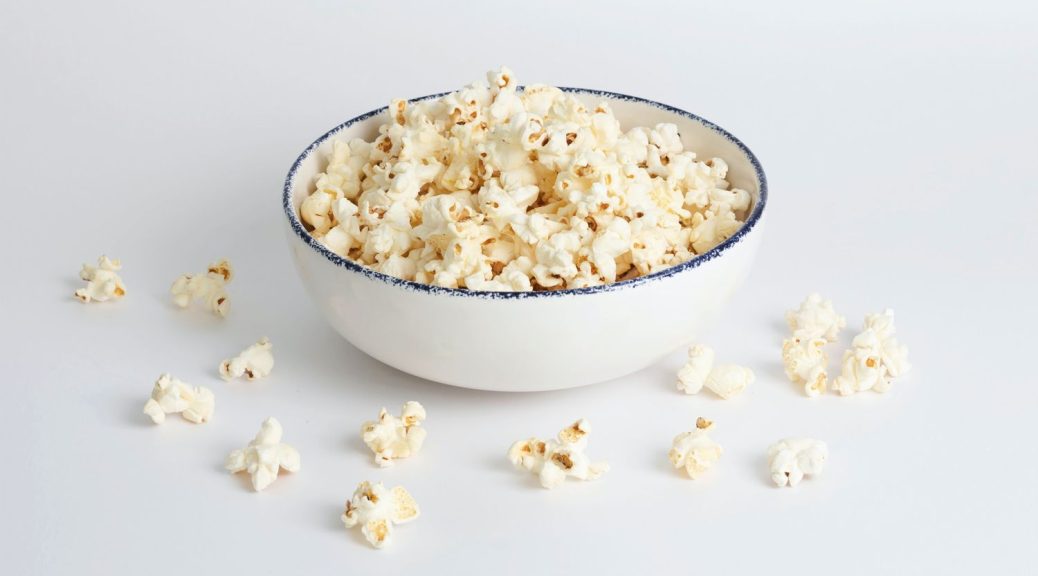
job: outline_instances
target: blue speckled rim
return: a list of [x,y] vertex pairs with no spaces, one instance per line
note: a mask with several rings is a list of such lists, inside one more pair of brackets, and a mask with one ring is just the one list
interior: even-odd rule
[[[336,265],[378,281],[398,287],[428,293],[463,297],[493,299],[548,298],[599,293],[633,288],[646,283],[660,280],[696,267],[721,255],[737,243],[754,228],[760,219],[767,203],[768,191],[766,176],[756,156],[737,138],[716,124],[686,111],[669,105],[638,97],[606,91],[568,87],[559,87],[564,92],[589,95],[608,99],[641,103],[693,120],[716,132],[738,147],[749,158],[760,186],[759,197],[751,213],[744,224],[734,235],[706,252],[678,265],[650,274],[627,280],[599,286],[560,290],[517,292],[471,291],[463,289],[447,288],[410,281],[387,275],[342,257],[330,251],[307,232],[300,221],[292,204],[292,191],[296,173],[301,164],[324,142],[341,131],[355,124],[384,113],[388,107],[373,110],[346,121],[327,132],[307,147],[292,164],[285,181],[282,201],[284,211],[294,232],[304,243]],[[445,96],[446,92],[413,99],[409,102],[416,102]]]

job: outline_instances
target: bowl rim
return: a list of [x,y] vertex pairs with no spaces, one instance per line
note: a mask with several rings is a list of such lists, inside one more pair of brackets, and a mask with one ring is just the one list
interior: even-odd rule
[[[540,291],[477,291],[458,288],[449,288],[426,284],[387,275],[332,252],[311,235],[304,227],[293,205],[292,195],[296,174],[301,164],[315,152],[320,145],[340,132],[354,125],[386,112],[388,105],[375,109],[345,121],[325,133],[313,142],[298,156],[289,169],[283,188],[282,206],[290,226],[297,237],[308,246],[333,264],[389,285],[421,292],[471,298],[502,299],[548,298],[602,293],[630,289],[667,278],[699,266],[720,256],[743,239],[760,221],[768,199],[768,188],[766,176],[757,157],[742,141],[715,123],[677,107],[648,99],[610,91],[572,87],[558,87],[561,91],[573,94],[581,94],[643,104],[693,120],[720,135],[733,144],[749,159],[759,183],[759,198],[743,225],[732,236],[705,252],[677,265],[645,275],[622,281],[589,287]],[[411,103],[442,97],[451,92],[441,92],[407,100]]]

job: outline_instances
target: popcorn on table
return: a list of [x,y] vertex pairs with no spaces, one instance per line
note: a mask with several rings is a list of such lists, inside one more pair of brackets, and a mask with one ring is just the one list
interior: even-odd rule
[[118,272],[122,269],[121,262],[117,259],[113,260],[102,254],[99,258],[96,267],[84,264],[80,273],[80,278],[87,282],[86,286],[75,291],[74,296],[82,302],[87,303],[94,301],[99,302],[122,298],[126,292],[126,288]]
[[383,467],[391,466],[396,458],[406,458],[416,453],[421,449],[426,437],[426,430],[421,426],[426,417],[425,408],[415,400],[404,403],[399,418],[389,414],[385,408],[381,409],[378,420],[365,422],[361,429],[362,440],[374,453],[376,463]]
[[687,394],[695,394],[705,387],[724,399],[730,399],[742,393],[755,379],[754,373],[748,368],[735,365],[715,365],[714,358],[714,352],[711,348],[701,345],[694,345],[689,348],[687,362],[678,373],[677,388]]
[[442,287],[497,291],[524,291],[598,286],[668,268],[704,252],[733,235],[743,223],[751,205],[750,193],[730,186],[725,162],[718,157],[701,161],[683,145],[674,123],[623,130],[606,102],[590,108],[574,96],[552,87],[533,84],[520,93],[511,70],[503,68],[487,75],[489,84],[475,83],[440,98],[416,103],[393,100],[374,142],[333,140],[326,169],[315,179],[315,189],[302,203],[299,216],[312,235],[332,252],[389,275]]
[[225,460],[225,468],[232,473],[244,471],[250,474],[254,490],[261,491],[276,480],[281,469],[291,472],[297,472],[300,468],[300,455],[295,448],[282,442],[283,430],[279,422],[271,417],[264,421],[254,439],[245,448],[232,451]]
[[782,358],[786,376],[795,383],[803,384],[805,393],[809,396],[814,397],[824,393],[828,385],[828,355],[824,349],[825,345],[836,340],[840,331],[846,326],[846,320],[835,311],[831,302],[823,298],[817,293],[811,293],[797,309],[786,312],[786,319],[793,336],[782,340]]
[[777,486],[796,486],[805,475],[817,476],[821,474],[828,455],[828,450],[826,444],[818,440],[807,438],[788,438],[771,445],[768,450],[769,467],[772,479]]
[[419,516],[420,511],[413,497],[401,485],[388,490],[382,484],[364,481],[356,489],[351,499],[347,501],[341,518],[348,529],[360,525],[364,536],[370,544],[376,548],[381,548],[390,542],[395,525],[410,522]]
[[212,312],[222,317],[226,315],[229,304],[228,297],[226,293],[226,284],[232,280],[232,268],[230,262],[225,259],[210,265],[206,273],[201,275],[186,274],[179,277],[171,287],[171,293],[175,304],[182,308],[186,307],[194,300],[202,301]]
[[812,293],[801,303],[798,309],[788,311],[785,317],[793,335],[805,340],[820,338],[830,342],[835,341],[839,333],[846,325],[846,320],[835,311],[830,300],[825,299],[817,293]]
[[268,338],[264,337],[252,345],[251,345],[234,358],[224,360],[219,367],[220,376],[226,380],[244,376],[250,380],[267,376],[271,372],[274,362],[272,351],[272,344]]
[[895,336],[894,315],[893,310],[888,309],[883,312],[866,316],[863,331],[854,338],[850,349],[844,352],[840,374],[833,382],[833,389],[844,395],[848,395],[869,390],[884,392],[889,390],[894,379],[908,372],[911,367],[907,359],[907,348],[899,343]]
[[144,406],[143,412],[149,416],[155,424],[162,424],[165,420],[166,414],[180,413],[185,420],[194,423],[204,423],[209,421],[213,413],[215,404],[215,397],[209,389],[202,387],[193,387],[167,373],[161,375],[155,383],[150,398]]
[[559,432],[555,440],[543,441],[535,437],[515,442],[508,451],[508,458],[516,468],[526,470],[538,475],[542,486],[549,489],[555,488],[564,482],[567,477],[583,480],[595,480],[609,470],[608,462],[592,462],[584,453],[590,428],[589,422],[585,419],[581,419]]
[[785,373],[789,379],[795,383],[803,384],[805,393],[810,397],[814,397],[824,393],[828,385],[828,356],[824,348],[827,342],[824,338],[810,338],[792,337],[784,340],[782,347],[782,357]]
[[722,447],[711,439],[707,433],[714,423],[701,417],[696,419],[696,427],[693,431],[681,433],[674,438],[668,457],[675,468],[684,468],[690,478],[695,479],[708,470],[718,461],[723,452]]

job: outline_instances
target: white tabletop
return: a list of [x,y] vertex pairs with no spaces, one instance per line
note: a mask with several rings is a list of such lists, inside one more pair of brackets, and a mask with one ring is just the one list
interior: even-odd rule
[[[1038,195],[1032,177],[1038,145],[1036,12],[1024,2],[835,4],[794,2],[608,10],[595,4],[525,2],[500,8],[439,2],[406,7],[392,3],[285,3],[279,9],[253,2],[102,2],[5,3],[0,9],[0,155],[5,193],[0,372],[5,392],[0,532],[6,574],[271,574],[646,573],[653,571],[825,574],[910,573],[1034,574],[1038,520],[1037,385],[1033,379]],[[288,165],[307,144],[334,124],[391,100],[459,87],[504,62],[521,80],[627,92],[679,106],[717,122],[744,140],[761,158],[772,186],[768,230],[753,273],[708,337],[720,357],[754,367],[758,378],[742,399],[679,395],[673,382],[683,351],[631,377],[583,389],[539,394],[497,394],[444,387],[399,373],[364,356],[329,329],[306,298],[286,252],[278,195]],[[784,312],[813,290],[827,295],[851,322],[838,348],[844,347],[866,313],[892,307],[915,369],[888,393],[808,399],[783,377],[779,354]],[[546,491],[504,459],[510,442],[531,435],[547,436],[582,415],[594,424],[588,453],[613,464],[605,478]],[[376,552],[339,522],[344,501],[364,478],[407,486],[423,509],[420,519],[399,529],[391,549]],[[302,456],[302,470],[258,494],[221,468],[225,454],[248,441],[266,416],[277,416]],[[427,406],[429,438],[423,453],[390,469],[377,469],[358,435],[361,422],[413,398]],[[140,412],[156,376],[166,371],[217,394],[214,421],[198,427],[174,418],[156,427]],[[174,278],[225,255],[236,265],[228,318],[172,307],[167,291]],[[827,440],[832,454],[824,474],[789,490],[769,485],[765,457],[768,444],[790,434]],[[672,437],[701,415],[714,419],[725,456],[703,479],[691,481],[672,470],[666,456]],[[129,295],[117,304],[82,305],[73,299],[79,266],[103,253],[122,259]],[[273,340],[278,365],[266,381],[225,383],[216,376],[217,362],[265,334]]]

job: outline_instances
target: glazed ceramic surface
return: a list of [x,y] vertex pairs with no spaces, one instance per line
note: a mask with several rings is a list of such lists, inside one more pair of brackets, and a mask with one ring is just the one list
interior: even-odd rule
[[546,292],[473,292],[418,284],[382,274],[331,253],[309,235],[298,219],[298,207],[314,187],[314,177],[324,170],[333,139],[375,138],[386,109],[375,110],[341,124],[310,145],[292,165],[284,186],[283,198],[289,247],[304,286],[327,321],[354,346],[382,362],[419,377],[450,385],[497,391],[533,391],[569,388],[613,379],[644,368],[678,348],[690,344],[712,324],[749,271],[762,235],[762,216],[767,200],[767,183],[759,162],[741,142],[714,124],[676,108],[635,97],[586,89],[565,89],[591,106],[606,99],[624,129],[666,122],[677,124],[683,143],[701,158],[720,157],[729,164],[728,179],[732,185],[750,191],[755,201],[744,226],[731,238],[692,260],[657,273],[600,287]]

